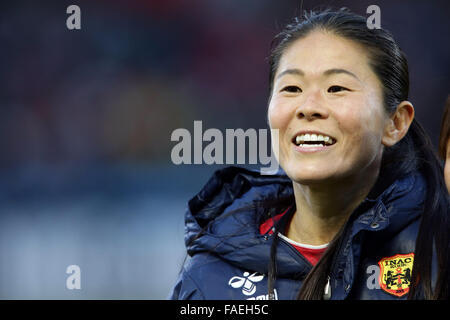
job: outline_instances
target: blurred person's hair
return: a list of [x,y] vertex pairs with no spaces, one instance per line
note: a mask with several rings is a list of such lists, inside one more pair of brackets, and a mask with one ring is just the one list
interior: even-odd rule
[[447,98],[442,119],[439,142],[439,154],[442,159],[445,160],[447,155],[448,149],[447,151],[448,142],[450,138],[450,94]]
[[[449,237],[450,231],[449,202],[443,177],[443,168],[428,136],[422,126],[414,119],[405,137],[395,145],[384,149],[379,177],[371,192],[377,189],[381,192],[396,180],[418,171],[422,173],[427,185],[422,217],[416,241],[412,279],[408,299],[447,299],[449,295]],[[272,50],[269,59],[270,72],[269,77],[269,104],[271,99],[274,79],[282,54],[295,41],[305,37],[313,31],[320,30],[351,40],[363,46],[367,51],[370,66],[382,84],[385,111],[390,115],[395,111],[399,103],[408,99],[409,89],[409,76],[407,59],[389,32],[383,29],[368,29],[365,17],[350,12],[345,7],[337,11],[305,12],[303,19],[297,17],[272,41]],[[297,299],[322,299],[327,279],[344,238],[345,224],[331,242],[323,256],[304,280]],[[276,279],[276,250],[279,230],[275,230],[269,269],[269,295],[273,294],[274,283]],[[434,253],[437,257],[436,282],[432,284],[432,268],[431,263]]]

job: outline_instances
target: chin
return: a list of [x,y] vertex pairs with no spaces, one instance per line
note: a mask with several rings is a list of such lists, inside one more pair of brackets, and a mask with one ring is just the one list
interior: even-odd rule
[[308,171],[300,170],[296,168],[296,170],[285,170],[288,177],[294,182],[304,185],[310,185],[321,184],[325,182],[329,182],[335,180],[335,176],[329,172],[315,170],[313,171]]

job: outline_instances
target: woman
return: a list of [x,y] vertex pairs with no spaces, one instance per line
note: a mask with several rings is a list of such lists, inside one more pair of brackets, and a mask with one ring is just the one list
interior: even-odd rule
[[440,136],[439,145],[439,154],[445,163],[445,167],[444,172],[445,181],[449,194],[450,192],[450,95],[447,100],[442,120]]
[[173,299],[447,299],[449,292],[448,266],[449,262],[449,204],[442,177],[442,168],[423,129],[414,118],[414,108],[407,99],[409,83],[407,61],[389,33],[381,29],[368,30],[365,18],[342,9],[336,12],[328,11],[306,14],[303,20],[297,19],[276,37],[270,60],[270,89],[268,121],[272,131],[278,130],[279,140],[278,160],[284,171],[272,176],[262,176],[255,172],[233,167],[216,172],[200,193],[190,201],[186,217],[186,243],[190,259],[185,263],[171,294]]

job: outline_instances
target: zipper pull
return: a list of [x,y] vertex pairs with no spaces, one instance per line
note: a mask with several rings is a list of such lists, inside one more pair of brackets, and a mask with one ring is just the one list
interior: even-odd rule
[[328,276],[326,286],[325,284],[323,299],[326,300],[330,300],[331,296],[331,289],[330,280],[330,276]]

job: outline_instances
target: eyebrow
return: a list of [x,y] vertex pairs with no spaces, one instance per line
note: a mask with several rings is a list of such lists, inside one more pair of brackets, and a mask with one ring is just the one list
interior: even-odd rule
[[[333,68],[334,69],[329,69],[323,72],[323,75],[328,76],[335,74],[346,74],[351,76],[360,81],[360,79],[353,73],[345,69]],[[298,69],[287,69],[279,74],[276,79],[278,79],[283,76],[289,74],[301,76],[304,76],[305,74],[302,70]]]

